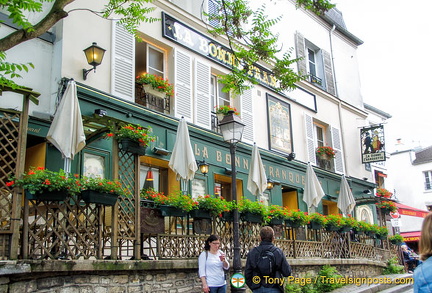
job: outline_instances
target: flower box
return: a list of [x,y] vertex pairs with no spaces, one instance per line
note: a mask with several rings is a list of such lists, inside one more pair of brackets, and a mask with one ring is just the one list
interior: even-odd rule
[[128,139],[121,139],[119,143],[119,147],[121,150],[142,156],[145,155],[147,146],[141,146],[138,142]]
[[117,202],[118,196],[117,194],[101,192],[96,191],[92,190],[85,190],[81,192],[81,198],[87,203],[92,203],[105,205],[109,206],[113,206]]
[[210,212],[210,211],[202,209],[194,209],[189,212],[190,217],[194,218],[203,219],[210,219],[212,218]]
[[261,214],[248,212],[243,212],[245,213],[241,213],[241,218],[244,222],[245,221],[253,223],[259,223],[263,222],[263,219]]
[[341,228],[340,228],[339,232],[344,233],[348,232],[352,229],[351,228],[350,226],[345,226]]
[[162,216],[183,217],[184,217],[188,214],[185,211],[175,207],[167,205],[161,205],[159,206]]
[[222,215],[221,219],[224,221],[231,222],[233,222],[234,218],[234,212],[232,211],[228,212],[223,212]]
[[299,228],[301,225],[302,224],[297,221],[295,221],[287,219],[286,221],[285,219],[285,223],[288,227],[295,228]]
[[39,193],[33,194],[27,191],[25,193],[26,198],[30,200],[34,200],[53,201],[64,201],[67,196],[68,195],[66,191],[60,190],[62,191],[46,191],[42,193]]
[[311,221],[308,225],[308,228],[316,230],[322,229],[323,227],[323,225],[319,223]]
[[279,218],[272,218],[269,223],[271,225],[282,225],[284,221],[283,219]]
[[328,225],[324,228],[328,231],[338,231],[342,228],[341,227],[334,225]]
[[147,84],[143,84],[144,91],[148,94],[161,98],[165,98],[166,94],[165,92],[161,92],[153,88],[151,85]]

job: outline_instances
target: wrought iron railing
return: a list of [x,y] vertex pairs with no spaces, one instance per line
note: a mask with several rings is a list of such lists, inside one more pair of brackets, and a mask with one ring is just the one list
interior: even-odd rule
[[135,102],[145,107],[162,113],[169,114],[170,114],[170,108],[171,104],[170,97],[165,95],[164,97],[159,97],[150,93],[146,92],[143,85],[141,84],[136,84],[135,89]]

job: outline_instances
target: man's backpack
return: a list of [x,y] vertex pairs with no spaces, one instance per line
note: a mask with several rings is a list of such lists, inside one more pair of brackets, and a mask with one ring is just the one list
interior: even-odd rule
[[276,259],[275,255],[276,247],[273,246],[269,249],[265,249],[261,247],[257,247],[258,253],[259,251],[258,258],[256,264],[256,268],[260,275],[263,276],[267,276],[274,277],[277,269],[276,266]]

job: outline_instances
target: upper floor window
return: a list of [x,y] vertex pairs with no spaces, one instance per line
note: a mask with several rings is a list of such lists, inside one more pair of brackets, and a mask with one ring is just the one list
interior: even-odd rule
[[165,59],[164,52],[153,46],[145,42],[136,42],[135,53],[135,76],[141,75],[146,72],[155,75],[165,78]]
[[[215,112],[215,109],[220,106],[229,106],[230,104],[230,97],[229,93],[226,93],[222,91],[222,89],[224,85],[218,82],[217,76],[215,75],[211,75],[211,81],[210,79],[211,87],[210,93],[211,97],[211,102],[212,112]],[[214,131],[218,131],[218,124],[219,122],[216,115],[212,113],[212,130]]]
[[299,73],[309,75],[309,81],[329,93],[334,95],[336,94],[334,82],[333,65],[331,61],[331,54],[313,43],[304,37],[301,33],[297,32],[296,35],[296,52],[299,59],[297,63]]
[[425,178],[425,190],[432,190],[432,171],[426,171],[424,172]]

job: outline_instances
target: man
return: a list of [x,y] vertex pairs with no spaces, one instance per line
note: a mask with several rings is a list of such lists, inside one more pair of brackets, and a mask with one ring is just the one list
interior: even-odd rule
[[[261,241],[260,245],[254,248],[249,252],[246,263],[245,274],[246,283],[251,290],[255,293],[279,293],[283,292],[283,282],[287,280],[281,277],[287,277],[291,275],[291,269],[282,250],[273,245],[274,235],[274,231],[270,226],[266,226],[261,229],[260,234]],[[270,269],[265,267],[270,264]]]

